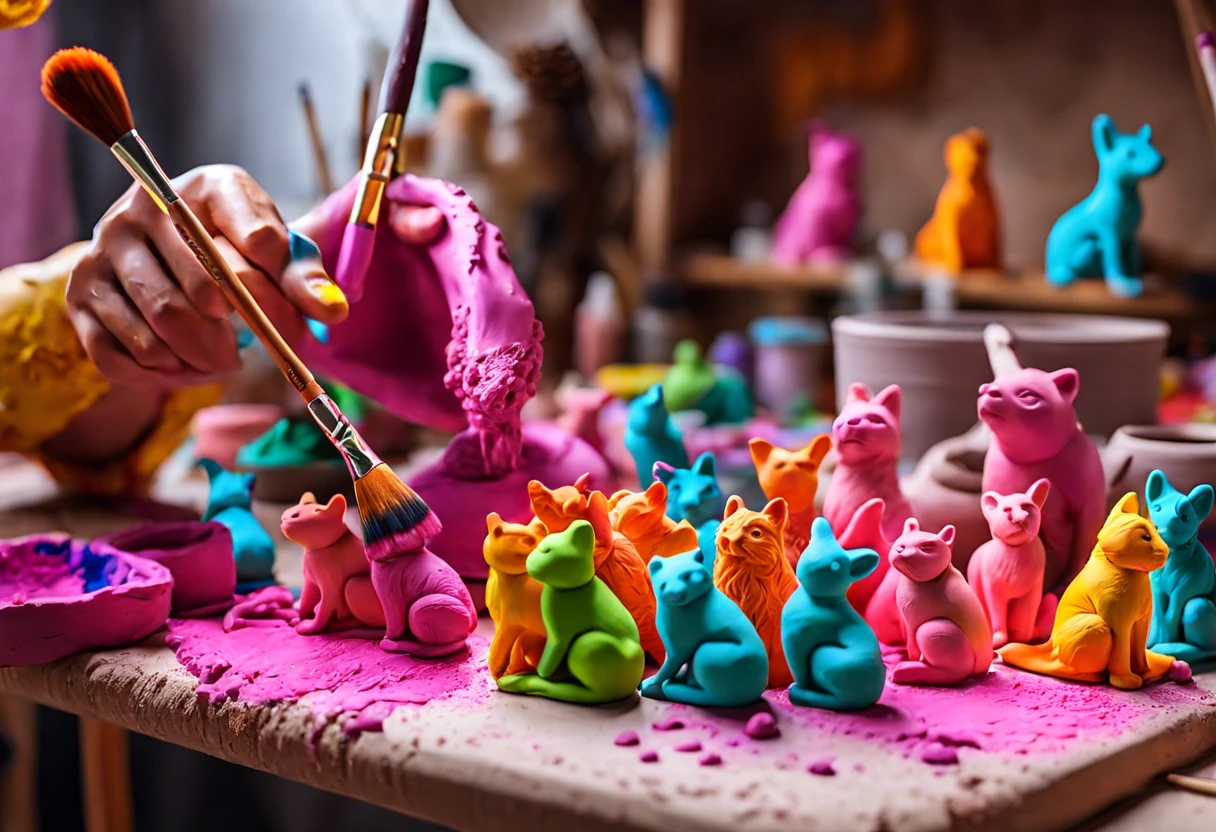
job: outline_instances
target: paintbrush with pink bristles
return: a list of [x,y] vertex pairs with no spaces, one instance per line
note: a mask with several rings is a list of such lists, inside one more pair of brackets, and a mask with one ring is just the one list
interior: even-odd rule
[[405,116],[408,109],[417,71],[429,4],[428,0],[412,0],[406,16],[403,32],[390,57],[381,89],[378,108],[379,114],[368,139],[358,190],[348,223],[343,234],[335,278],[352,300],[358,300],[362,279],[370,264],[374,245],[375,234],[385,190],[395,171],[402,168],[397,157],[405,152],[402,136]]

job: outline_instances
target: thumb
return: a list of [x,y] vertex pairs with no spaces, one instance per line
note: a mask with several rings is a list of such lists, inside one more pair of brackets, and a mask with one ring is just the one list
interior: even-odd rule
[[283,292],[306,317],[327,324],[339,322],[346,318],[349,308],[346,296],[324,269],[319,248],[312,239],[295,230],[289,230],[289,262],[283,273],[281,284]]

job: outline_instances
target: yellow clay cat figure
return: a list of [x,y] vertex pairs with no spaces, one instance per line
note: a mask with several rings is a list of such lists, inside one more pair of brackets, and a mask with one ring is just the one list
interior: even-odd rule
[[490,569],[486,589],[487,608],[496,627],[489,653],[489,667],[492,678],[496,680],[502,676],[534,672],[545,645],[546,633],[540,606],[542,585],[528,574],[526,567],[527,558],[547,533],[544,525],[537,518],[527,525],[504,522],[495,512],[487,516],[488,531],[482,552]]
[[820,464],[832,447],[831,435],[818,435],[806,448],[793,452],[780,448],[761,438],[753,438],[749,444],[751,455],[757,471],[759,482],[767,499],[783,498],[788,505],[789,517],[784,534],[785,555],[794,569],[809,542],[811,525],[816,516],[814,501],[818,489]]
[[1136,493],[1129,493],[1120,500],[1106,520],[1088,562],[1064,592],[1059,603],[1050,640],[1041,645],[1009,644],[999,652],[1004,662],[1031,671],[1079,681],[1108,681],[1117,688],[1132,690],[1169,673],[1174,657],[1147,651],[1146,642],[1152,615],[1152,594],[1149,573],[1164,566],[1169,550],[1151,522],[1139,515]]

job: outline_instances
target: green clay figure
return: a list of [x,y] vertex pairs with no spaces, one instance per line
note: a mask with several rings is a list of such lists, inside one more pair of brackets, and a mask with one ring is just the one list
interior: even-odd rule
[[306,422],[284,417],[267,432],[239,450],[235,459],[239,466],[251,469],[302,466],[320,462],[340,463],[341,459],[330,442],[311,420]]
[[589,522],[579,519],[565,531],[547,536],[527,558],[527,571],[542,584],[541,608],[547,639],[536,673],[503,676],[497,681],[501,691],[528,694],[574,703],[593,704],[613,702],[633,695],[642,680],[645,659],[636,624],[626,608],[595,574],[594,558],[595,534]]
[[707,425],[744,423],[754,415],[754,409],[752,393],[742,375],[732,368],[712,365],[707,359],[698,343],[690,338],[677,343],[673,358],[674,362],[663,382],[663,395],[669,411],[699,410],[705,414]]

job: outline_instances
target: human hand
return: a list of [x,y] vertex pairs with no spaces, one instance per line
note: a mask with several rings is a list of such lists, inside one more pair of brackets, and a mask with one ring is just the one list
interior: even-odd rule
[[[232,310],[220,289],[178,235],[172,222],[140,187],[134,185],[108,210],[96,227],[92,241],[73,269],[66,289],[69,314],[83,346],[100,371],[116,384],[166,386],[203,383],[236,370],[240,364],[235,333],[227,320]],[[348,311],[347,301],[316,258],[291,261],[287,228],[271,199],[247,172],[232,165],[201,166],[173,181],[176,189],[210,232],[230,266],[283,335],[290,340],[304,332],[303,315],[326,324],[344,320]]]

